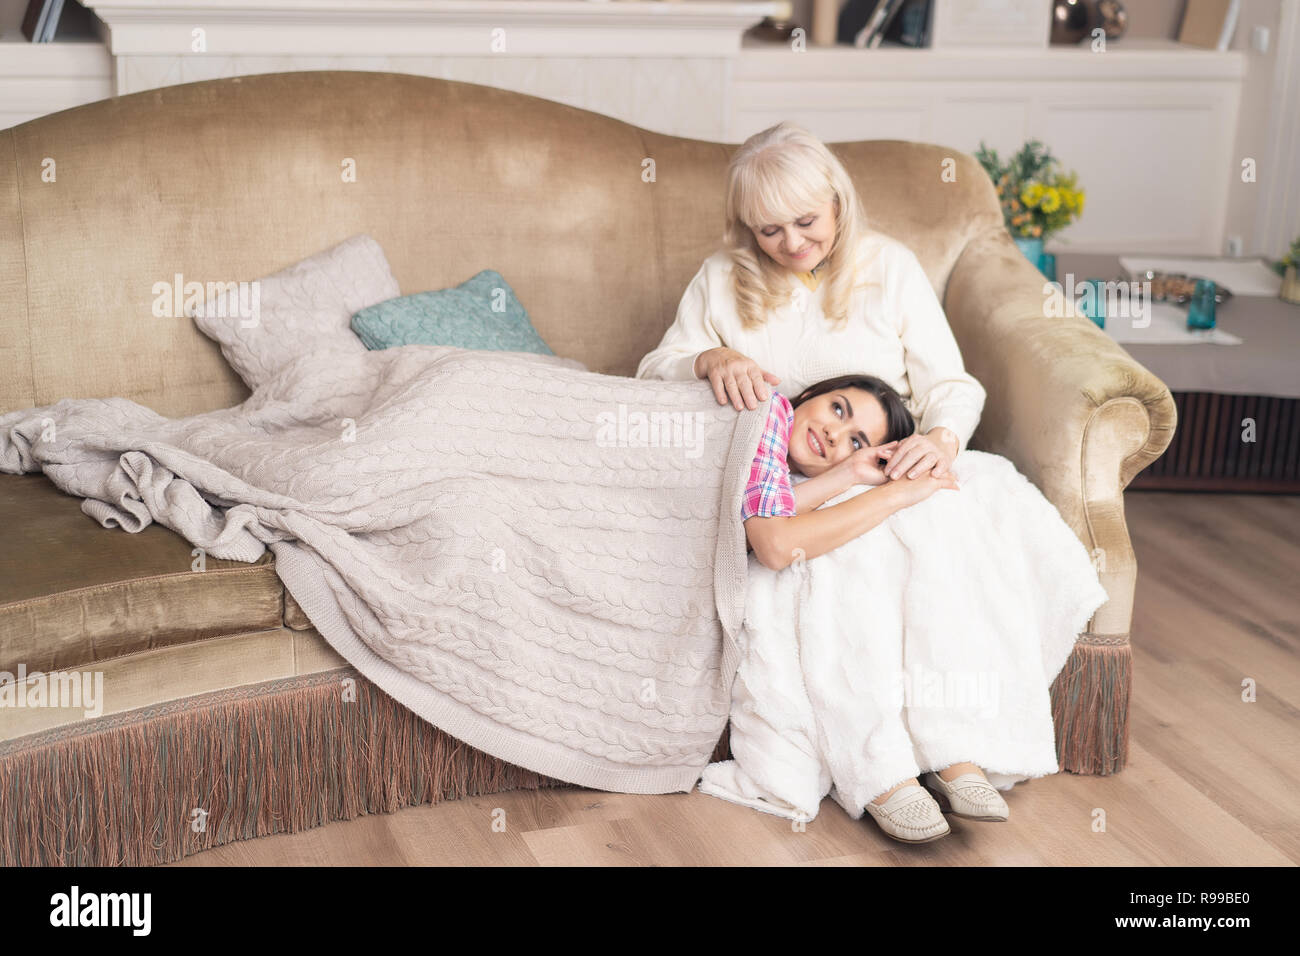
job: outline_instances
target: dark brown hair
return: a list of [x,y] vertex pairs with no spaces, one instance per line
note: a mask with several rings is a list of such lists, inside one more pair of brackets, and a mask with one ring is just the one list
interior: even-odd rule
[[910,436],[916,429],[915,421],[898,392],[883,380],[870,375],[849,374],[821,381],[809,386],[790,401],[794,408],[814,397],[846,388],[856,388],[866,391],[877,398],[885,412],[887,423],[886,434],[881,445]]

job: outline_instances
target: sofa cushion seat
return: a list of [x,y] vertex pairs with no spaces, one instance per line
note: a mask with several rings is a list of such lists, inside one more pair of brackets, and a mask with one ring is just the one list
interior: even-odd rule
[[269,551],[255,564],[205,557],[202,570],[196,570],[191,545],[171,530],[155,523],[137,534],[101,526],[81,510],[81,499],[62,492],[42,474],[0,476],[0,672],[16,673],[19,663],[29,672],[73,668],[149,649],[282,626],[284,591]]

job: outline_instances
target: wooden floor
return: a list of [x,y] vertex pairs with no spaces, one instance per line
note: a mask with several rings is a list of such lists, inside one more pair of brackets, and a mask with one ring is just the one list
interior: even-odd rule
[[[798,865],[1295,865],[1300,854],[1300,497],[1133,492],[1126,496],[1128,518],[1139,565],[1134,627],[1135,667],[1129,766],[1110,778],[1061,774],[1017,785],[1007,796],[1012,818],[1004,824],[949,819],[953,834],[932,844],[911,848],[888,839],[867,818],[854,822],[829,797],[805,832],[795,832],[789,821],[699,793],[641,796],[582,790],[512,792],[369,816],[300,833],[229,844],[191,857],[176,865]],[[1242,702],[1242,681],[1256,681],[1256,702]],[[1106,832],[1093,831],[1094,812],[1105,811]]]

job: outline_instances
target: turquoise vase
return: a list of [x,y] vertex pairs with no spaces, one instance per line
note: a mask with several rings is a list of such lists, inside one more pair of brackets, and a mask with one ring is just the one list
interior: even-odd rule
[[1033,238],[1013,237],[1016,244],[1029,261],[1035,265],[1049,281],[1056,281],[1055,256],[1044,253],[1044,241],[1041,237]]
[[1187,326],[1188,330],[1206,330],[1215,328],[1216,322],[1216,286],[1212,280],[1204,279],[1196,279],[1193,294],[1189,303]]

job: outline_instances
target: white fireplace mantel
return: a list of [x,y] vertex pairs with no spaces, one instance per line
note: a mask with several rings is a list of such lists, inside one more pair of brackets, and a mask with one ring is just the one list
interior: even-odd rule
[[111,55],[192,55],[200,35],[205,55],[492,56],[647,57],[735,56],[740,52],[742,32],[766,16],[789,13],[790,1],[732,2],[725,0],[364,0],[84,0],[105,25]]
[[789,15],[789,0],[336,0],[84,0],[103,23],[102,34],[113,63],[113,90],[120,95],[181,83],[252,74],[324,69],[400,72],[478,83],[523,92],[606,114],[653,130],[697,138],[714,138],[726,125],[732,65],[741,56],[744,32],[767,16]]

